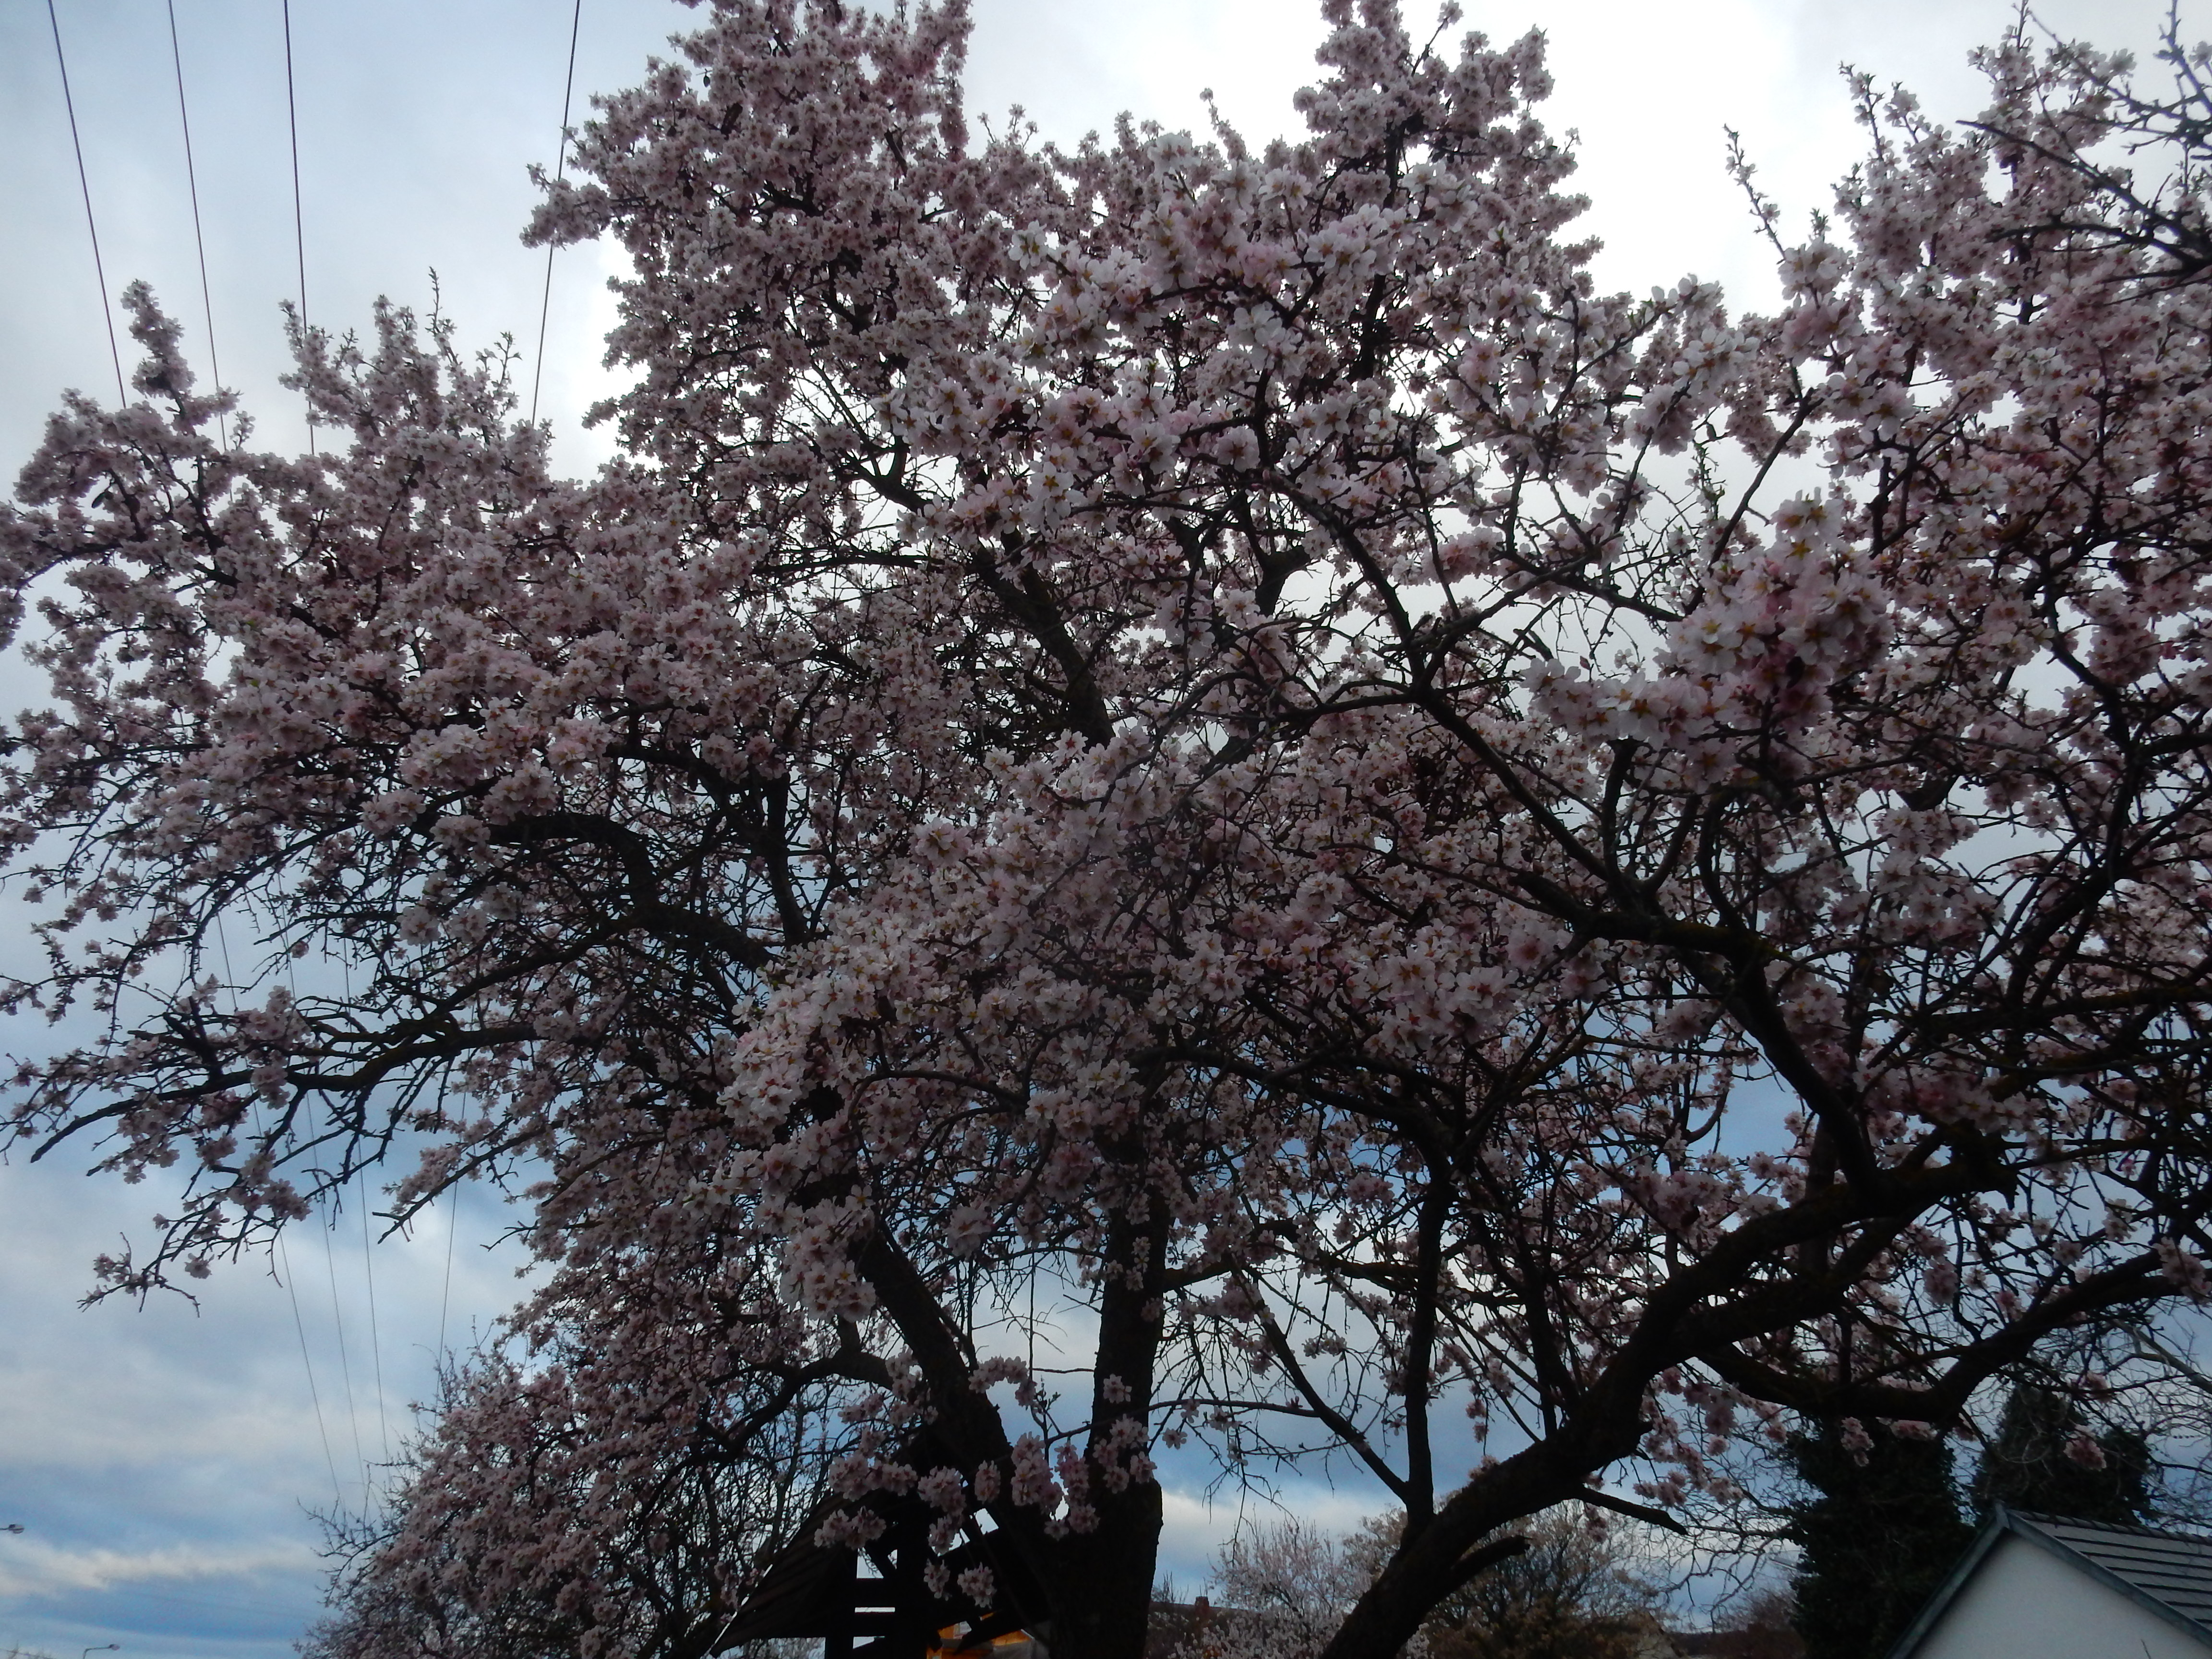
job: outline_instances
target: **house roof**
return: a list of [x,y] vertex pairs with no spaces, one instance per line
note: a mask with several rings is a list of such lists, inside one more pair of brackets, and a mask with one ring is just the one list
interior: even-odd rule
[[2185,1617],[2203,1633],[2212,1637],[2212,1540],[2150,1529],[2108,1526],[2051,1517],[2021,1516],[2018,1519],[2137,1590]]
[[1890,1652],[1889,1659],[1910,1659],[1995,1546],[2006,1536],[2020,1536],[2126,1596],[2164,1620],[2212,1644],[2212,1540],[2186,1534],[2022,1513],[2001,1508]]

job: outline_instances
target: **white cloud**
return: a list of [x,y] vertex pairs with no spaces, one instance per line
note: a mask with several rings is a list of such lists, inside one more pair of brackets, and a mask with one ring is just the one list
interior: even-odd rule
[[16,1540],[0,1557],[0,1596],[46,1598],[73,1591],[103,1590],[135,1583],[242,1577],[278,1573],[295,1575],[313,1569],[317,1558],[303,1540],[211,1546],[177,1544],[138,1553],[101,1548],[71,1550],[27,1537]]
[[1355,1532],[1364,1520],[1395,1507],[1387,1497],[1367,1486],[1341,1488],[1316,1482],[1285,1482],[1267,1493],[1230,1486],[1210,1496],[1201,1488],[1163,1485],[1164,1519],[1158,1571],[1185,1589],[1204,1583],[1223,1545],[1245,1526],[1267,1527],[1293,1517],[1333,1538]]

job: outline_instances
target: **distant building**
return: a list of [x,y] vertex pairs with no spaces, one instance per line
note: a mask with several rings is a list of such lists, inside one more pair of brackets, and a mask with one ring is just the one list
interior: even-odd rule
[[1889,1659],[2204,1659],[2212,1653],[2212,1540],[2157,1531],[2027,1515],[2001,1509],[1889,1654]]

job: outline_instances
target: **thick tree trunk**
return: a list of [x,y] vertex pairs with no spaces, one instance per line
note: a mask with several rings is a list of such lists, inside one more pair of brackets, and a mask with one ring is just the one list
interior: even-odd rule
[[1469,1578],[1512,1552],[1511,1547],[1476,1547],[1489,1533],[1570,1496],[1577,1483],[1563,1480],[1541,1446],[1528,1449],[1474,1478],[1440,1509],[1432,1521],[1401,1547],[1353,1607],[1322,1652],[1322,1659],[1383,1659],[1398,1653],[1435,1607]]
[[[989,1507],[1000,1528],[993,1535],[1004,1577],[1020,1575],[1033,1581],[1019,1600],[1025,1617],[1043,1612],[1050,1628],[1041,1631],[1054,1659],[1143,1659],[1164,1505],[1158,1480],[1133,1472],[1131,1458],[1147,1454],[1160,1327],[1159,1287],[1164,1275],[1166,1226],[1138,1202],[1120,1207],[1110,1224],[1099,1285],[1099,1332],[1085,1463],[1088,1490],[1069,1493],[1071,1500],[1088,1504],[1096,1521],[1088,1529],[1050,1537],[1037,1511],[996,1501]],[[878,1230],[855,1257],[929,1382],[937,1413],[933,1426],[965,1468],[989,1461],[1006,1469],[1011,1449],[996,1407],[967,1384],[970,1374],[958,1329],[903,1252]],[[1138,1425],[1134,1442],[1124,1440],[1122,1425]]]
[[1164,1224],[1132,1207],[1121,1211],[1110,1229],[1108,1264],[1100,1285],[1100,1322],[1089,1442],[1085,1452],[1097,1525],[1089,1533],[1070,1533],[1057,1552],[1061,1565],[1048,1589],[1054,1624],[1048,1644],[1054,1659],[1143,1659],[1164,1504],[1156,1480],[1130,1478],[1116,1491],[1130,1455],[1146,1451],[1148,1433],[1129,1446],[1119,1442],[1115,1425],[1128,1419],[1150,1425],[1160,1330],[1157,1288],[1164,1267]]
[[1161,1488],[1155,1483],[1134,1485],[1101,1506],[1100,1525],[1091,1534],[1063,1540],[1065,1568],[1048,1588],[1053,1611],[1048,1645],[1053,1659],[1144,1659],[1163,1509]]

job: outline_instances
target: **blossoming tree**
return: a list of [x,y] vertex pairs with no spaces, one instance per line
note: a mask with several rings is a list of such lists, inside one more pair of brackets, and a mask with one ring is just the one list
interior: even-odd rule
[[1813,240],[1784,245],[1780,314],[1733,316],[1709,285],[1600,295],[1570,234],[1569,158],[1528,113],[1547,88],[1540,46],[1411,38],[1388,0],[1326,0],[1331,33],[1297,143],[1123,128],[1071,154],[963,118],[958,3],[890,17],[798,0],[720,0],[685,56],[603,106],[532,234],[621,240],[619,459],[588,482],[555,479],[501,372],[389,311],[366,346],[302,338],[300,378],[337,450],[287,459],[219,442],[169,324],[140,293],[138,402],[65,406],[0,528],[0,552],[55,700],[14,726],[0,815],[50,965],[10,994],[56,1017],[63,1049],[21,1067],[14,1135],[85,1146],[125,1176],[179,1164],[187,1196],[146,1250],[101,1264],[124,1291],[206,1272],[372,1164],[399,1219],[472,1174],[523,1170],[548,1309],[596,1310],[586,1415],[684,1375],[741,1382],[753,1421],[828,1396],[845,1412],[824,1543],[866,1543],[876,1492],[927,1499],[946,1606],[1013,1608],[1065,1659],[1137,1655],[1162,1517],[1159,1459],[1329,1456],[1364,1469],[1408,1520],[1328,1652],[1388,1653],[1480,1563],[1495,1528],[1569,1498],[1661,1510],[1728,1491],[1723,1449],[1796,1410],[1929,1433],[2042,1338],[2205,1294],[2207,1166],[2211,292],[2172,251],[2203,173],[2123,185],[2081,158],[2120,114],[2114,62],[2001,46],[1985,125],[1953,133],[1862,88],[1872,151]]

